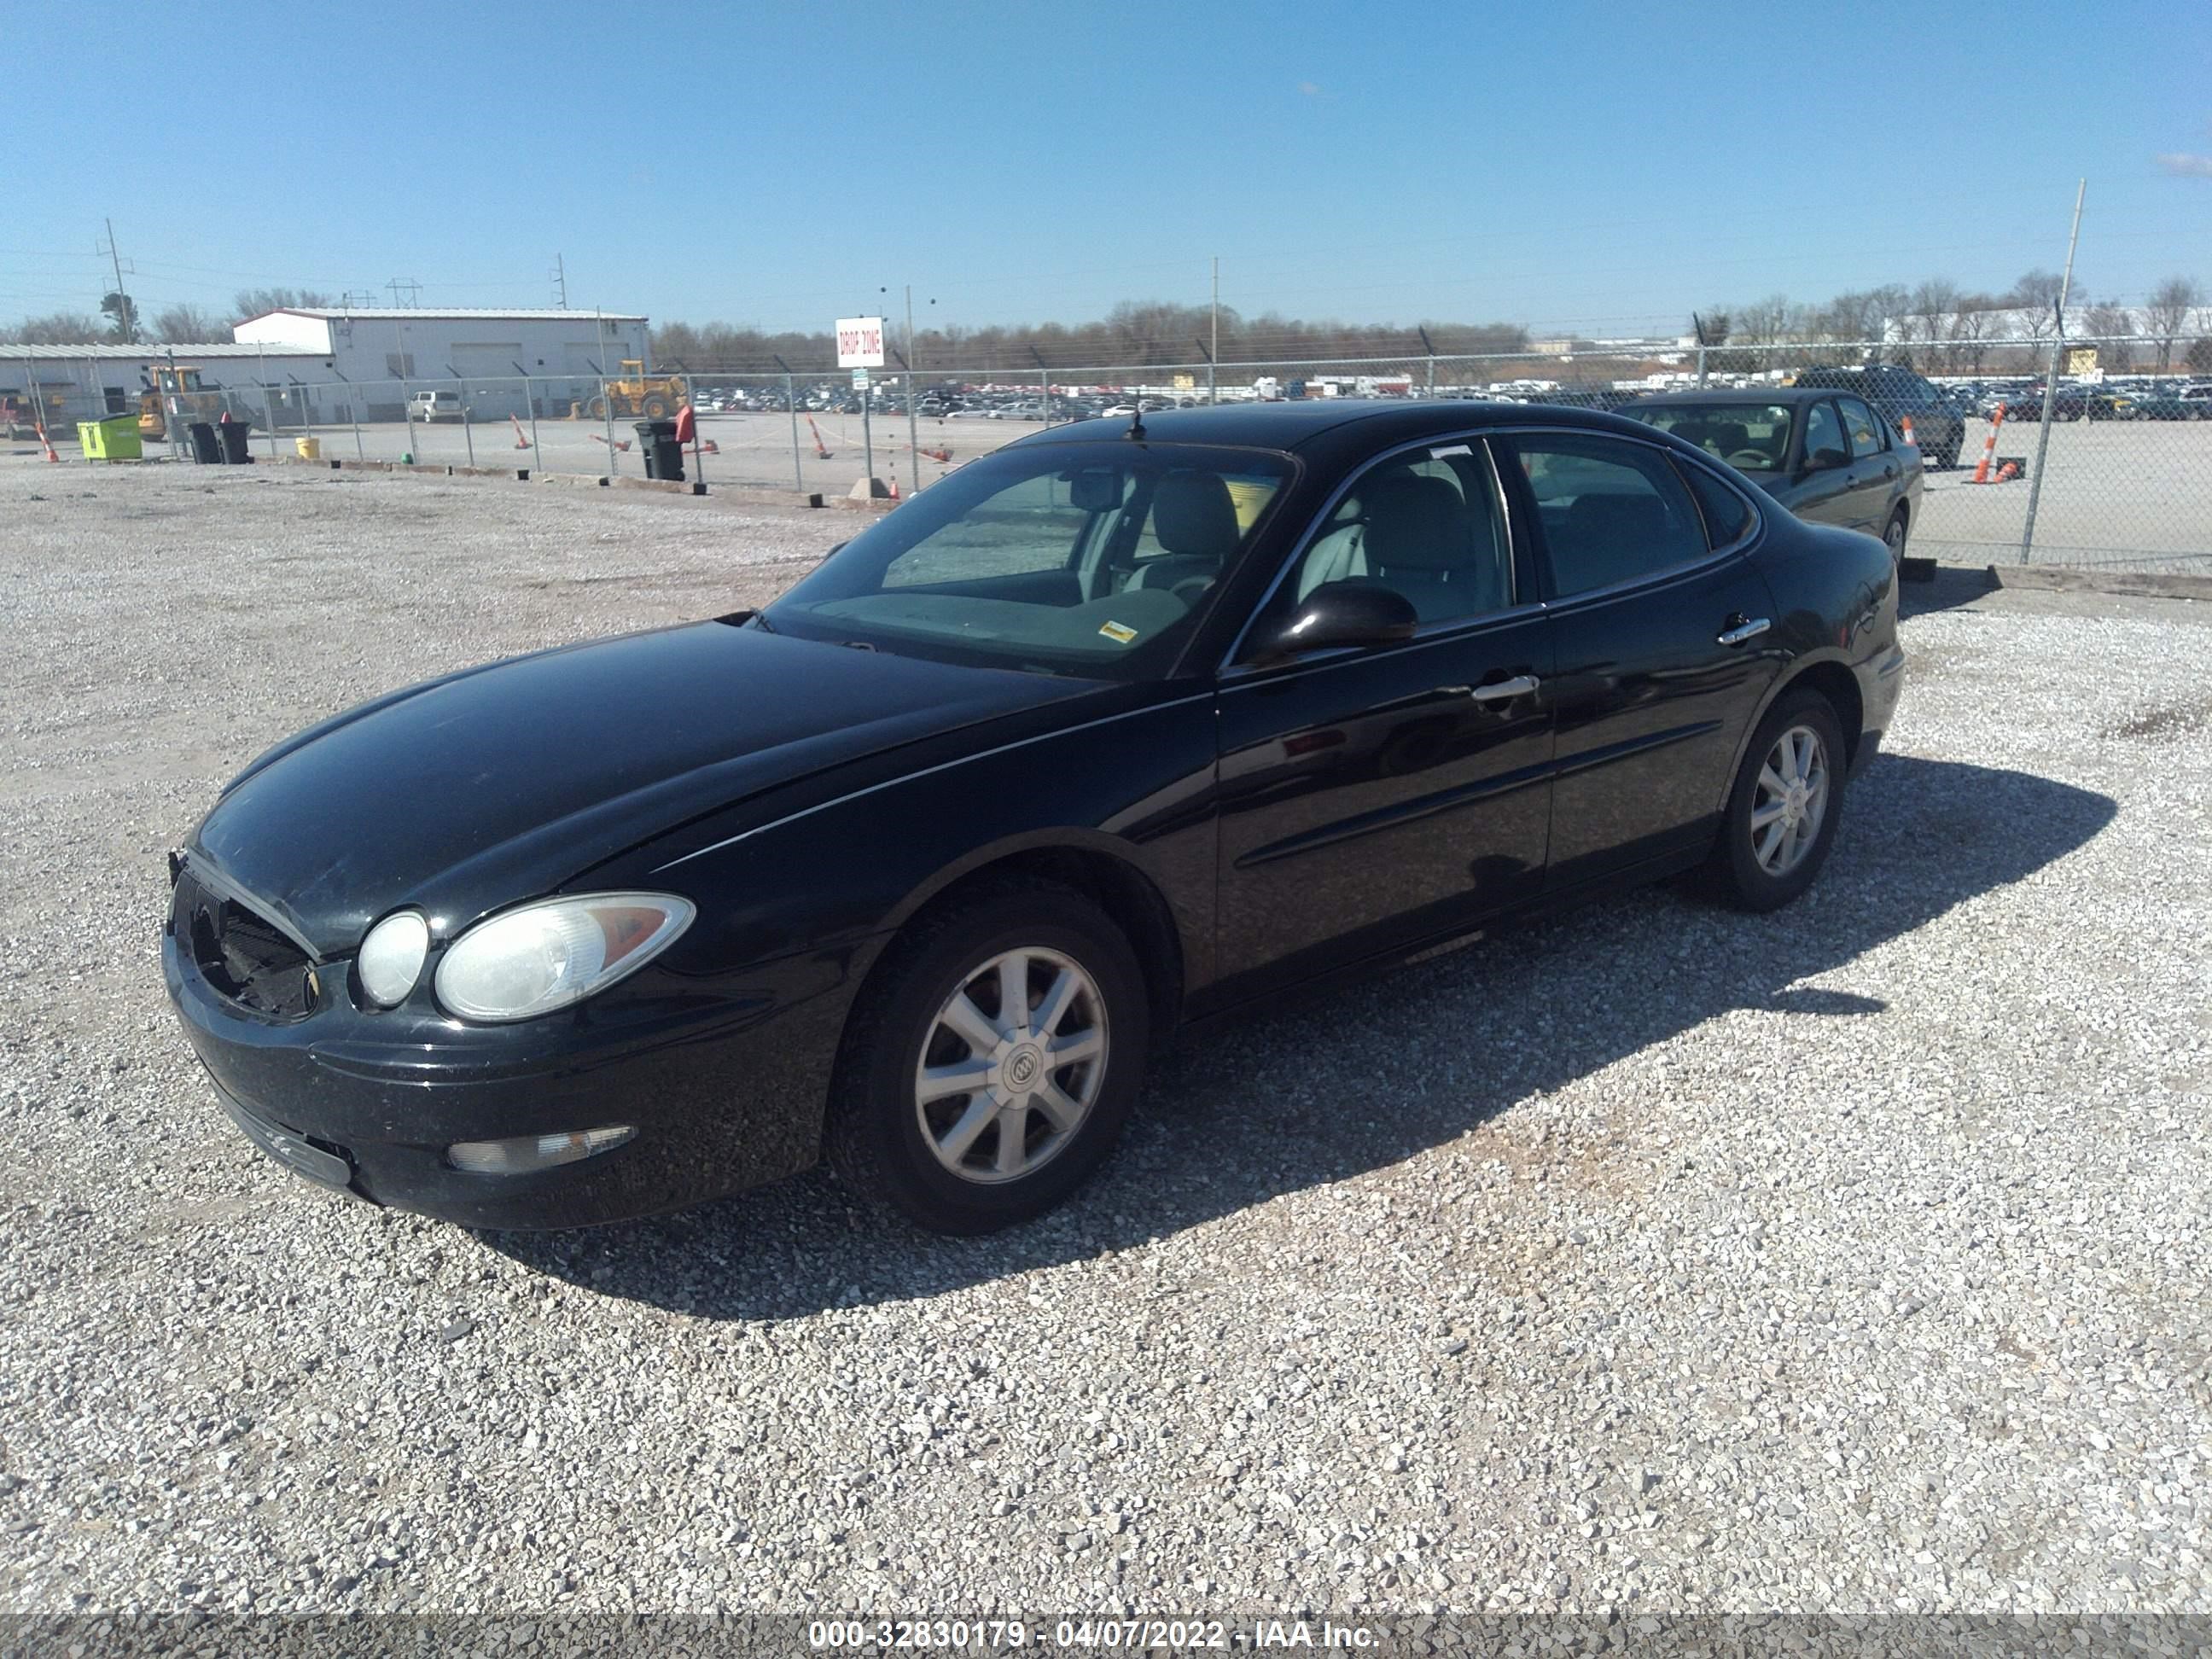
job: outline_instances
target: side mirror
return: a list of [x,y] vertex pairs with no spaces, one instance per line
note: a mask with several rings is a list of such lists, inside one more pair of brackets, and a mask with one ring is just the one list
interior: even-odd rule
[[1374,647],[1408,639],[1418,630],[1419,617],[1412,603],[1393,589],[1352,581],[1336,581],[1318,586],[1288,618],[1255,640],[1255,660],[1275,661],[1319,650]]

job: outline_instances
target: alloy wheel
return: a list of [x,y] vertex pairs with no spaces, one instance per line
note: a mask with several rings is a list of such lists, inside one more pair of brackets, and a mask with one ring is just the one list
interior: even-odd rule
[[913,1079],[914,1107],[925,1140],[941,1166],[962,1180],[988,1184],[1014,1181],[1036,1171],[1069,1145],[1097,1102],[1106,1070],[1109,1035],[1104,1000],[1090,972],[1060,952],[1029,946],[1005,951],[975,966],[946,999],[929,1025]]
[[1826,811],[1829,790],[1828,761],[1822,737],[1808,726],[1791,726],[1779,735],[1759,769],[1748,822],[1753,853],[1763,872],[1777,878],[1789,876],[1804,860],[1816,842]]

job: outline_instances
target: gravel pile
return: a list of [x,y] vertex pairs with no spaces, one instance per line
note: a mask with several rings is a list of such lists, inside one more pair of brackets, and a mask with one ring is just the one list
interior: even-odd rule
[[162,861],[233,769],[270,741],[361,696],[468,661],[758,600],[854,527],[842,513],[761,517],[702,501],[374,477],[0,470],[0,1609],[1266,1610],[2203,1609],[2212,1596],[2212,1017],[2205,991],[2212,927],[2212,607],[2002,593],[1911,619],[1911,683],[1892,750],[1852,791],[1834,863],[1796,909],[1746,920],[1664,890],[1513,935],[1166,1055],[1122,1157],[1067,1211],[1011,1236],[947,1243],[885,1222],[819,1175],[659,1223],[577,1235],[489,1237],[349,1203],[284,1176],[222,1119],[173,1026],[157,972]]

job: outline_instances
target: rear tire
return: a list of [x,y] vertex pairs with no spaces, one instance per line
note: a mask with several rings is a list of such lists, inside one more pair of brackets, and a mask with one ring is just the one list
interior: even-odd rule
[[[835,1169],[857,1191],[889,1202],[925,1229],[973,1236],[1029,1220],[1060,1203],[1109,1158],[1139,1095],[1149,1047],[1149,1010],[1144,974],[1126,937],[1084,896],[1054,882],[1017,877],[963,894],[921,920],[892,945],[850,1019],[832,1090],[830,1155]],[[1005,993],[1015,984],[1019,1002],[1010,1008]]]
[[1901,507],[1893,511],[1884,532],[1883,540],[1890,550],[1893,564],[1901,562],[1906,544],[1909,528],[1906,511]]
[[1816,690],[1802,689],[1784,693],[1760,723],[1750,743],[1726,805],[1721,832],[1706,866],[1707,884],[1721,900],[1746,911],[1763,914],[1789,903],[1810,885],[1828,856],[1841,816],[1844,781],[1844,751],[1842,731],[1832,705]]

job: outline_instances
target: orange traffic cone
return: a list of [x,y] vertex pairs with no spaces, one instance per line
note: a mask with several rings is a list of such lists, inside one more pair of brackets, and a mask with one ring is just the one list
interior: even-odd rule
[[510,419],[514,425],[516,435],[516,441],[514,447],[518,450],[526,450],[532,447],[531,442],[523,431],[518,416],[511,415]]
[[1994,409],[1990,430],[1985,442],[1984,452],[1970,482],[1975,484],[1985,484],[1991,482],[1990,473],[1997,435],[2006,414],[2006,404],[2000,401]]
[[1908,415],[1901,417],[1901,426],[1904,442],[1908,446],[1917,447],[1911,416]]
[[902,499],[901,493],[895,472],[890,482],[889,499],[896,503]]
[[40,439],[44,447],[44,459],[50,463],[58,463],[59,458],[46,429],[42,423],[37,428]]

